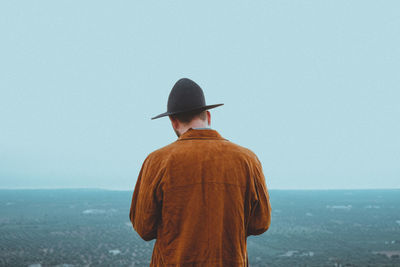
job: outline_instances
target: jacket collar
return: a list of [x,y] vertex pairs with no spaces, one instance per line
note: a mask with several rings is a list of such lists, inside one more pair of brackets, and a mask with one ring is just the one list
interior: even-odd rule
[[210,129],[196,129],[190,128],[178,138],[178,141],[196,139],[208,139],[227,140],[223,138],[222,137],[216,130]]

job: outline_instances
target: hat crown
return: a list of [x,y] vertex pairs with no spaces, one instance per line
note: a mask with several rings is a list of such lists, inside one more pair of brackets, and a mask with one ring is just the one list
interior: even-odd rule
[[187,78],[182,78],[176,82],[171,91],[169,95],[167,107],[168,112],[174,112],[179,111],[192,110],[206,106],[205,98],[203,91],[199,85],[193,81]]
[[223,104],[206,105],[206,103],[203,91],[199,85],[193,81],[187,78],[182,78],[176,82],[171,91],[168,98],[167,111],[150,119],[155,119],[166,116],[187,112],[202,111],[214,108],[223,105]]

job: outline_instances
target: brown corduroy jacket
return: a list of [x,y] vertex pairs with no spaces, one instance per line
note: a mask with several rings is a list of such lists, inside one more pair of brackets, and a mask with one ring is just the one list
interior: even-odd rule
[[217,131],[209,129],[189,129],[173,143],[151,153],[144,161],[134,190],[130,212],[130,219],[135,230],[146,241],[156,239],[150,266],[248,266],[246,240],[248,236],[262,234],[269,228],[271,212],[269,197],[260,161],[254,153],[221,137]]

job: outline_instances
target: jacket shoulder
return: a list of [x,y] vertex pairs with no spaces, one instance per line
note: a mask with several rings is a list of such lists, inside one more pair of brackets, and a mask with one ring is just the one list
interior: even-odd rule
[[145,161],[160,162],[168,160],[176,146],[176,141],[174,142],[169,144],[165,146],[155,150],[149,154],[148,155]]
[[[163,163],[166,163],[174,157],[174,155],[179,154],[183,151],[183,146],[188,145],[181,142],[176,141],[171,143],[152,152],[147,156],[146,161],[150,161],[153,163],[157,163],[163,165]],[[226,153],[234,154],[236,156],[250,162],[254,163],[259,164],[260,162],[256,154],[250,149],[230,141],[223,139],[225,140],[218,140],[220,149]]]
[[249,160],[255,162],[259,162],[257,155],[250,149],[237,144],[230,141],[228,141],[226,145],[228,150],[229,151],[235,153],[236,153]]

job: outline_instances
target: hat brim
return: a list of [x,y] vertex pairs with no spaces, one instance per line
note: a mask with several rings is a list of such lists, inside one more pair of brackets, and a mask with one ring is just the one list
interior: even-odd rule
[[220,106],[225,105],[223,104],[213,104],[215,105],[210,105],[204,106],[200,108],[196,108],[188,110],[181,111],[169,112],[165,112],[156,116],[150,119],[152,120],[166,116],[173,115],[181,113],[196,111],[202,111],[211,109]]

